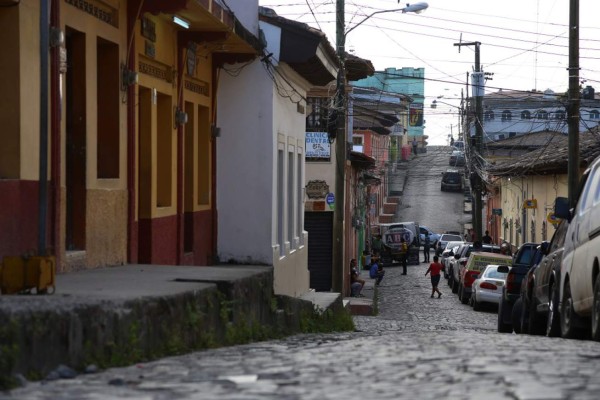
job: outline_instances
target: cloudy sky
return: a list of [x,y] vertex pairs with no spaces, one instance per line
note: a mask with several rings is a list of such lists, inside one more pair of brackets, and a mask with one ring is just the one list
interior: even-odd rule
[[[474,69],[474,47],[462,46],[460,53],[454,43],[481,41],[480,54],[483,71],[495,74],[486,84],[486,93],[501,90],[542,90],[566,91],[568,87],[568,58],[569,0],[428,0],[429,8],[420,14],[393,12],[377,14],[356,27],[365,17],[376,11],[398,9],[407,5],[396,0],[345,0],[346,29],[356,28],[347,35],[346,50],[360,57],[371,60],[378,71],[392,66],[398,68],[406,67],[425,68],[425,110],[426,130],[430,144],[446,143],[451,128],[456,137],[458,118],[456,113],[466,82],[466,74]],[[580,0],[580,75],[583,86],[590,85],[600,90],[600,0]],[[274,9],[280,16],[304,22],[325,32],[334,46],[336,0],[259,0],[260,5]],[[434,110],[428,106],[436,99],[439,106]]]

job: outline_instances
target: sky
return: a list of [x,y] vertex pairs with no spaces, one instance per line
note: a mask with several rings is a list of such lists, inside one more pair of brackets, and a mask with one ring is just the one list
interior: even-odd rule
[[[372,62],[377,72],[390,67],[400,68],[407,67],[425,68],[425,134],[429,136],[428,143],[434,145],[447,144],[451,131],[456,139],[461,92],[466,97],[466,74],[474,70],[475,60],[474,46],[454,46],[460,42],[480,42],[480,58],[483,71],[492,74],[486,84],[486,94],[503,90],[531,90],[563,92],[568,90],[569,30],[569,0],[428,0],[429,8],[419,14],[396,12],[386,12],[375,15],[360,23],[368,15],[381,10],[396,10],[406,6],[406,2],[399,4],[397,0],[345,0],[345,14],[346,30],[353,29],[346,37],[346,51]],[[579,0],[579,47],[580,81],[583,86],[591,85],[600,92],[600,0]],[[325,32],[331,44],[335,47],[335,30],[336,0],[259,0],[259,5],[271,8],[280,16],[300,21]],[[434,109],[430,107],[435,99],[438,106]]]

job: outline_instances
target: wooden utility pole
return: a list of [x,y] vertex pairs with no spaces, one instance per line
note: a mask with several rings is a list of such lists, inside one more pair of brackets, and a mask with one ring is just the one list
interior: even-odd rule
[[335,292],[343,293],[344,249],[344,230],[345,194],[346,142],[345,81],[345,0],[337,0],[336,5],[336,51],[339,61],[339,66],[337,78],[337,84],[334,107],[337,112],[337,129],[335,147],[336,160],[335,167],[335,202],[333,228],[333,254],[332,277],[332,291]]
[[471,190],[473,195],[473,227],[477,241],[482,239],[482,207],[483,209],[482,200],[483,183],[480,175],[481,169],[481,164],[483,137],[483,128],[482,124],[483,118],[483,86],[484,78],[480,63],[480,42],[455,43],[454,46],[475,46],[475,73],[472,74],[472,79],[477,76],[477,83],[473,82],[472,85],[474,89],[475,104],[476,108],[475,112],[476,116],[475,121],[475,136],[472,141],[472,148],[470,160],[471,164],[472,184]]
[[579,0],[570,0],[569,33],[569,82],[567,111],[568,123],[568,152],[569,156],[568,161],[568,194],[570,206],[575,208],[578,187],[580,178],[579,167],[580,162],[579,149],[580,100],[579,85]]

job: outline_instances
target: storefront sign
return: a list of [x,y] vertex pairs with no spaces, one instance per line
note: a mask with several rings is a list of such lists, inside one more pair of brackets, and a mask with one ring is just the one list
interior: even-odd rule
[[325,198],[329,192],[329,187],[324,180],[310,180],[306,186],[306,194],[310,199],[314,199]]
[[306,132],[306,158],[322,158],[329,159],[331,155],[331,145],[329,141],[327,132]]
[[537,208],[537,200],[535,199],[529,199],[524,201],[523,206],[524,209],[533,209]]
[[502,209],[500,208],[493,208],[492,211],[492,215],[496,215],[501,216],[502,214]]

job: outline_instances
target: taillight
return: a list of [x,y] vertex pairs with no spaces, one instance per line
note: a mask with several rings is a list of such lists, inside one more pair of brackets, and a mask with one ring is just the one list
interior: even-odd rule
[[506,279],[506,291],[509,292],[519,292],[520,288],[516,285],[515,279],[515,275],[509,272]]
[[480,284],[479,287],[483,289],[496,290],[497,290],[497,286],[489,282],[484,282]]
[[465,273],[464,280],[464,286],[466,287],[470,287],[474,281],[476,276],[480,275],[479,274],[479,271],[468,271]]

